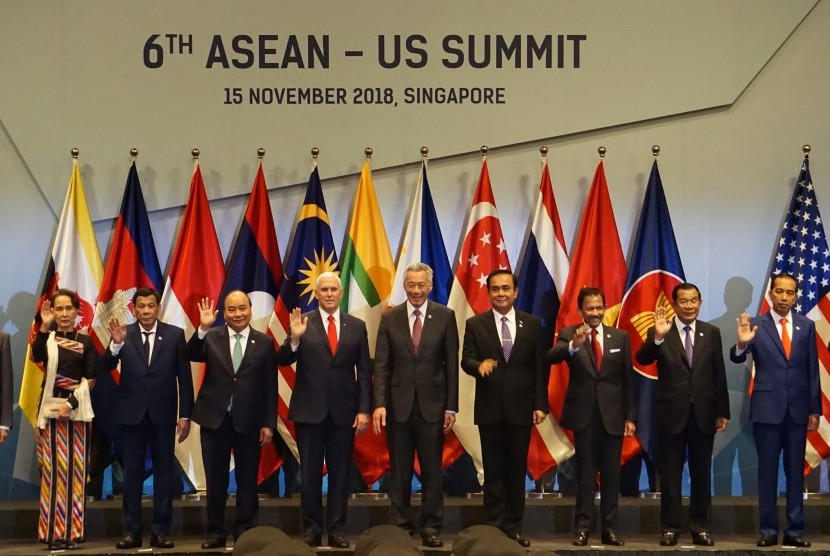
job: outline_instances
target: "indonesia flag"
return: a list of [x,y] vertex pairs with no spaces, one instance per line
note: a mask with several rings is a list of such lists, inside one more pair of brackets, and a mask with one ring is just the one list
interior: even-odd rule
[[[390,307],[406,302],[406,294],[403,287],[406,268],[413,263],[419,262],[429,265],[433,270],[433,288],[428,298],[440,304],[447,304],[453,277],[429,185],[427,173],[427,161],[423,160],[418,181],[409,212],[409,217],[404,227],[398,259],[389,302]],[[442,463],[444,469],[464,454],[463,446],[451,430],[445,436]]]
[[[490,180],[486,156],[482,163],[480,174],[471,209],[448,303],[455,312],[459,328],[459,337],[463,338],[467,318],[491,309],[485,278],[493,271],[499,269],[511,269],[504,241]],[[480,440],[477,427],[473,422],[475,395],[475,379],[459,369],[459,410],[453,430],[472,459],[478,473],[479,481],[483,483],[483,470]]]
[[[654,313],[658,307],[664,307],[668,320],[675,316],[671,303],[673,287],[686,281],[656,160],[652,167],[644,199],[630,262],[625,294],[619,314],[617,326],[627,331],[633,354],[643,345],[648,329],[654,325]],[[647,453],[652,454],[652,428],[653,400],[657,371],[656,364],[642,365],[633,360],[634,368],[639,373],[635,382],[639,392],[639,418],[636,437],[624,439],[622,459],[624,463],[639,452],[641,446]]]
[[[561,298],[562,302],[557,319],[556,330],[582,322],[577,305],[578,291],[585,286],[598,287],[604,292],[606,300],[606,310],[603,323],[610,326],[616,322],[623,296],[626,276],[626,267],[606,180],[603,162],[599,161],[594,175],[577,235],[566,286]],[[560,418],[569,380],[567,364],[552,365],[548,391],[551,411],[556,419]]]
[[[283,278],[283,271],[277,238],[262,166],[260,162],[246,211],[235,242],[232,248],[225,281],[218,302],[220,303],[230,291],[241,290],[247,293],[251,301],[252,311],[251,327],[272,336],[268,327]],[[261,482],[278,469],[282,462],[273,443],[270,443],[261,450],[258,482]],[[217,327],[226,324],[221,310],[217,317]]]
[[[515,308],[532,314],[540,319],[547,344],[553,342],[554,328],[560,305],[560,292],[564,290],[569,269],[569,264],[561,225],[553,192],[548,163],[546,157],[542,160],[542,174],[539,193],[533,213],[531,226],[518,276],[520,286]],[[543,423],[535,426],[532,430],[528,456],[528,469],[536,480],[547,471],[573,455],[574,448],[564,431],[554,419],[546,419]]]
[[[197,161],[192,178],[189,195],[161,301],[160,320],[184,328],[187,339],[193,334],[200,322],[198,303],[203,296],[218,301],[225,275],[225,269],[200,169]],[[205,489],[204,467],[201,458],[199,424],[193,423],[188,438],[182,443],[176,443],[176,456],[187,476],[196,489],[201,491]],[[198,391],[201,384],[201,364],[192,365],[194,390]]]
[[[162,276],[136,166],[134,160],[130,167],[119,213],[116,219],[111,245],[97,302],[92,327],[92,337],[98,351],[102,353],[110,342],[108,323],[113,317],[123,324],[130,324],[136,321],[131,309],[133,297],[138,287],[150,287],[160,292],[163,285]],[[116,385],[120,379],[119,369],[107,369],[114,380],[99,380],[91,395],[96,416],[96,423],[110,440],[118,437],[118,430],[115,420]]]

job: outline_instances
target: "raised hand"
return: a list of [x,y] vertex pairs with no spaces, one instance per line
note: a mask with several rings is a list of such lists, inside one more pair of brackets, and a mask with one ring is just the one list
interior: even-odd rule
[[198,305],[200,320],[200,329],[206,331],[215,323],[218,312],[215,307],[215,300],[211,300],[205,297],[200,300]]
[[737,347],[742,350],[746,348],[747,344],[753,340],[758,327],[756,326],[751,326],[750,316],[746,313],[742,313],[737,320]]
[[40,328],[41,332],[48,332],[51,326],[55,319],[55,315],[50,301],[46,299],[41,306],[40,313],[42,323]]
[[292,343],[296,345],[305,332],[307,327],[308,317],[303,318],[302,313],[300,308],[294,308],[289,316],[289,325]]
[[658,306],[654,314],[655,324],[655,331],[654,340],[662,340],[671,328],[671,322],[666,317],[666,312],[664,307]]
[[582,324],[577,328],[571,340],[573,348],[577,348],[582,346],[587,340],[591,329],[586,324]]
[[114,344],[120,344],[124,342],[126,335],[126,325],[119,323],[118,319],[114,318],[111,318],[108,323],[108,329],[111,336],[111,339]]

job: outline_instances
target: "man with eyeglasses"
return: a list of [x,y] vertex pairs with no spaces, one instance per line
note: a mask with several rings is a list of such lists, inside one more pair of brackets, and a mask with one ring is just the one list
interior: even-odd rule
[[665,306],[658,306],[654,315],[654,326],[648,330],[646,340],[636,354],[636,361],[642,365],[657,364],[658,380],[655,397],[654,420],[658,454],[657,462],[661,480],[661,546],[674,546],[682,523],[681,508],[682,504],[681,491],[682,471],[687,452],[691,486],[689,523],[693,544],[711,547],[714,543],[710,533],[711,493],[711,463],[715,433],[725,430],[730,417],[728,392],[720,331],[717,327],[697,319],[702,304],[699,289],[692,283],[681,283],[672,290],[673,317]]

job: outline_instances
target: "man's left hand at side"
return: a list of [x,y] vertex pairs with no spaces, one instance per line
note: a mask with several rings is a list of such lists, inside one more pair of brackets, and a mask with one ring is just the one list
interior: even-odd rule
[[443,429],[443,433],[446,435],[452,428],[456,420],[456,416],[455,413],[449,412],[445,412],[444,416]]
[[190,430],[190,420],[186,419],[179,419],[176,426],[177,442],[182,443],[188,437]]
[[269,427],[262,427],[260,430],[260,446],[264,446],[271,442],[273,435],[273,430]]

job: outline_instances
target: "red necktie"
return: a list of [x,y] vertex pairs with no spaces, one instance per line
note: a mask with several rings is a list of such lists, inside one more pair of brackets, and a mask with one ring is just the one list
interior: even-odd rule
[[592,345],[595,361],[597,372],[600,369],[602,361],[602,349],[597,339],[598,333],[596,329],[592,329]]
[[781,318],[780,321],[782,329],[781,334],[781,339],[785,354],[788,360],[790,358],[791,348],[791,342],[787,328],[787,322],[788,322],[786,318]]
[[335,325],[335,321],[333,315],[328,315],[328,321],[327,334],[330,348],[333,356],[336,353],[338,340],[337,337],[337,331]]
[[419,309],[415,309],[413,312],[415,319],[412,329],[412,340],[413,350],[417,355],[422,335],[422,323],[420,317],[421,313]]

